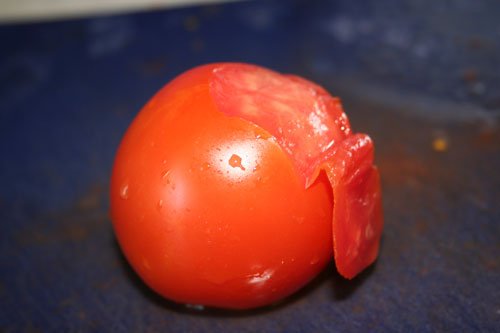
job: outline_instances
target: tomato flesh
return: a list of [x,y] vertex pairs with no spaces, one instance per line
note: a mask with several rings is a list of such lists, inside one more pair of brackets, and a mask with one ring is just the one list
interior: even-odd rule
[[286,76],[260,67],[243,64],[214,64],[199,67],[184,73],[160,90],[144,107],[128,129],[117,152],[111,179],[111,215],[116,236],[127,259],[145,283],[160,294],[177,302],[240,309],[252,308],[276,302],[298,290],[318,274],[335,253],[336,264],[341,274],[350,279],[376,259],[382,226],[378,172],[373,165],[373,144],[366,135],[353,135],[339,101],[317,85],[295,76]]

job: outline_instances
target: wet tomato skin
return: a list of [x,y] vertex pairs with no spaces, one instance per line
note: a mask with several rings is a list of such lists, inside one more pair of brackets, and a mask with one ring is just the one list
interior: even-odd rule
[[271,304],[297,291],[318,274],[333,256],[332,233],[333,203],[332,187],[325,172],[321,172],[312,185],[306,188],[292,161],[269,132],[249,121],[221,113],[210,91],[210,83],[215,65],[206,65],[186,72],[160,90],[143,108],[127,131],[117,152],[111,180],[111,213],[114,229],[121,248],[130,264],[147,285],[163,296],[176,302],[226,308],[245,309]]

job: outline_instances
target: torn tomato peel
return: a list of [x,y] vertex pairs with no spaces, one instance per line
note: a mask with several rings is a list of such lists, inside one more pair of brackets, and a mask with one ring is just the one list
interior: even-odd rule
[[369,137],[363,134],[356,134],[345,140],[337,146],[330,156],[330,159],[322,164],[322,168],[326,173],[332,186],[334,201],[332,227],[334,254],[335,261],[338,272],[347,279],[351,279],[374,262],[378,255],[380,239],[383,227],[380,188],[380,179],[378,170],[373,164],[373,143]]
[[[285,75],[253,65],[243,64],[223,64],[214,69],[210,84],[211,94],[218,103],[219,109],[227,115],[240,117],[268,131],[291,159],[306,189],[313,185],[322,170],[326,172],[331,185],[334,199],[332,227],[335,260],[338,271],[342,276],[351,279],[376,259],[383,225],[380,192],[380,182],[378,170],[373,164],[374,155],[373,142],[367,134],[353,134],[347,117],[343,110],[340,99],[332,96],[322,87],[306,79],[293,75]],[[272,113],[264,111],[272,109]]]
[[278,143],[293,162],[296,169],[306,187],[313,183],[315,168],[321,162],[325,152],[349,136],[351,132],[349,121],[343,110],[339,99],[330,95],[324,88],[306,79],[293,75],[285,75],[253,65],[243,64],[238,65],[230,64],[219,65],[213,72],[210,83],[211,93],[217,103],[220,110],[228,116],[236,116],[256,124],[273,135]]
[[316,166],[306,179],[306,188],[310,187],[315,182],[321,171],[325,171],[332,187],[334,201],[333,208],[332,228],[334,257],[338,272],[347,279],[351,279],[374,262],[378,255],[379,245],[383,227],[380,188],[380,177],[377,167],[373,165],[374,155],[373,141],[365,134],[353,134],[335,145],[321,157],[323,161],[320,165]]

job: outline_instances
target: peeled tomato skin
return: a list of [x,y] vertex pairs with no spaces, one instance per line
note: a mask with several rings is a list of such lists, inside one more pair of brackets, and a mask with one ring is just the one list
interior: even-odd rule
[[318,85],[300,77],[292,75],[283,75],[265,68],[246,64],[222,64],[213,69],[213,75],[210,85],[211,93],[220,111],[230,116],[238,117],[249,121],[263,128],[275,137],[277,142],[289,156],[302,180],[306,188],[312,181],[311,176],[324,157],[333,146],[348,137],[351,132],[349,121],[341,106],[339,99],[331,96],[328,92]]
[[380,239],[383,228],[382,203],[380,187],[380,178],[378,169],[373,164],[373,142],[366,134],[356,134],[346,139],[337,147],[333,155],[321,168],[326,171],[334,192],[333,224],[332,229],[335,260],[338,272],[347,279],[353,278],[376,260],[379,250]]
[[245,64],[219,64],[213,70],[213,77],[210,85],[212,94],[221,111],[231,116],[236,116],[251,121],[272,134],[285,152],[289,155],[302,179],[306,188],[314,183],[321,171],[325,171],[331,184],[334,200],[332,228],[335,260],[339,273],[346,278],[352,279],[377,259],[383,226],[382,206],[379,171],[374,164],[374,150],[373,141],[365,134],[354,134],[339,99],[331,96],[327,91],[315,83],[294,75],[285,75],[257,66]]

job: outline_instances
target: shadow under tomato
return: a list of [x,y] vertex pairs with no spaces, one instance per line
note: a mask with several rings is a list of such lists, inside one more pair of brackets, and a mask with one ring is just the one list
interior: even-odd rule
[[159,295],[146,285],[132,268],[124,256],[115,238],[112,236],[112,244],[117,254],[118,260],[124,273],[136,288],[150,301],[156,305],[171,311],[199,316],[212,317],[241,317],[259,315],[277,311],[292,304],[305,299],[320,287],[326,285],[327,289],[331,289],[333,297],[332,302],[342,301],[351,297],[354,293],[374,271],[373,265],[358,276],[352,280],[347,280],[338,273],[333,262],[328,265],[322,272],[304,287],[290,296],[274,304],[254,309],[242,310],[236,310],[207,307],[200,309],[173,302]]
[[357,275],[354,279],[350,280],[343,278],[333,267],[334,273],[329,275],[329,277],[331,282],[333,294],[333,299],[336,301],[343,301],[351,298],[356,291],[374,272],[376,267],[376,262]]

